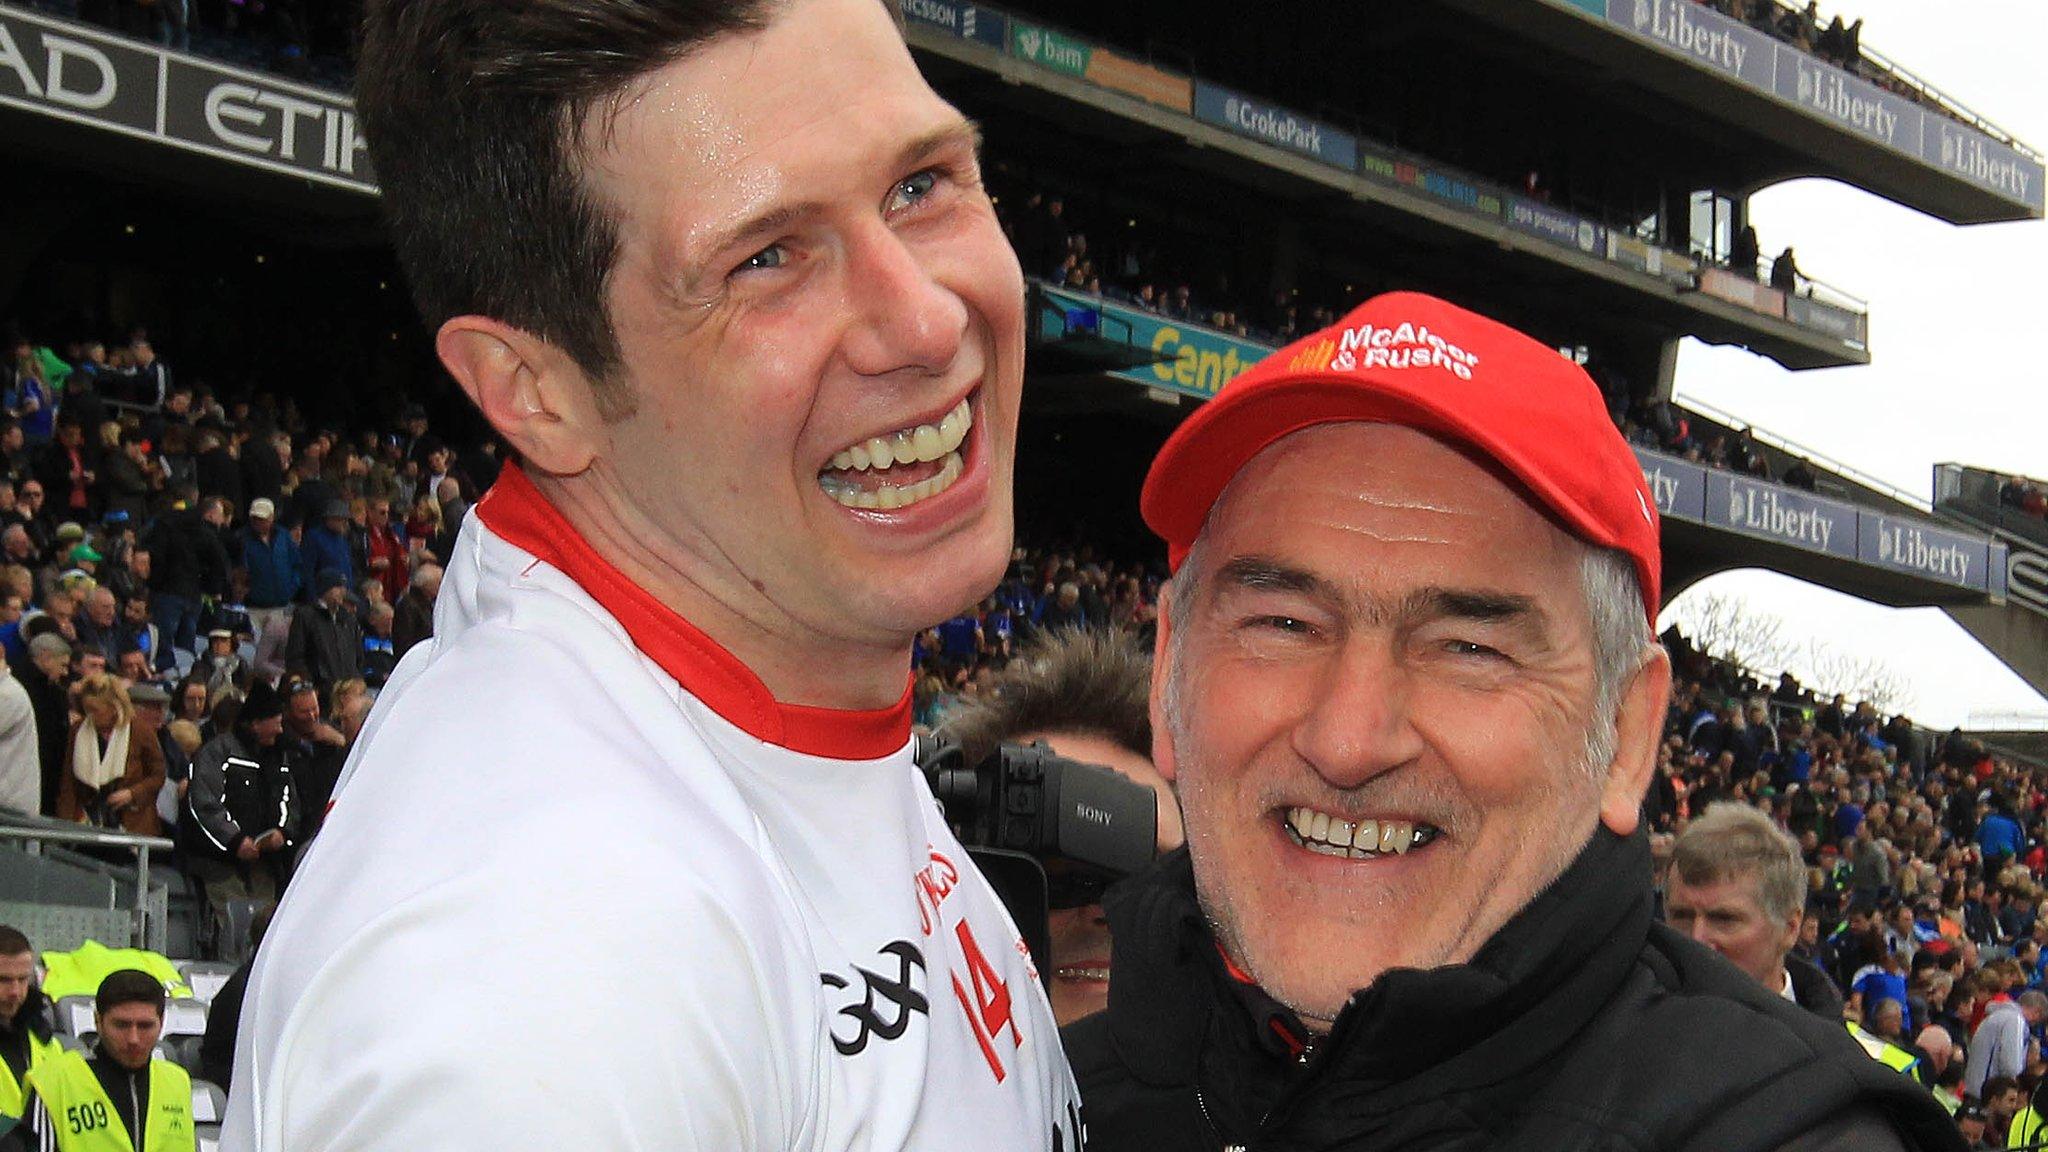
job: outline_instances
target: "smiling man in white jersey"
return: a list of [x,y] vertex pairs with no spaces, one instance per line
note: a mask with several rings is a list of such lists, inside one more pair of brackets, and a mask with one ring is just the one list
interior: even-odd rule
[[[975,129],[925,85],[881,0],[525,0],[372,0],[366,18],[358,101],[400,254],[445,366],[519,457],[465,525],[437,602],[436,636],[399,664],[266,940],[246,1000],[224,1149],[1078,1149],[1078,1102],[1032,962],[1001,905],[944,827],[910,756],[908,654],[913,635],[986,593],[1005,566],[1024,322],[1021,276],[980,184]],[[537,969],[574,996],[531,996]]]

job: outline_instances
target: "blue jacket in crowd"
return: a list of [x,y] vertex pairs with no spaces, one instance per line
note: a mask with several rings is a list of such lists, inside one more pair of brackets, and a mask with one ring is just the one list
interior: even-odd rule
[[304,531],[300,562],[301,589],[308,593],[315,588],[319,573],[329,569],[342,573],[347,580],[347,586],[353,591],[356,581],[350,546],[346,535],[331,531],[322,520],[317,526],[309,527]]
[[1977,831],[1977,841],[1986,860],[1995,859],[2001,855],[2016,857],[2024,850],[2023,833],[2017,821],[2002,812],[1994,811],[1985,817]]
[[267,545],[253,533],[244,529],[238,562],[248,571],[249,582],[246,603],[250,608],[282,608],[293,602],[302,586],[301,559],[300,549],[287,531],[279,527],[274,529]]

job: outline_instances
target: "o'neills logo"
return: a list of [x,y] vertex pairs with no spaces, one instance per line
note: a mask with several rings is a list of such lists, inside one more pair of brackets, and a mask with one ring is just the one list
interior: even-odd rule
[[1332,347],[1325,368],[1334,371],[1378,368],[1400,370],[1439,368],[1450,372],[1461,379],[1470,380],[1481,358],[1439,337],[1424,325],[1405,322],[1390,327],[1367,324],[1343,331],[1331,347],[1330,342],[1319,342],[1318,348]]

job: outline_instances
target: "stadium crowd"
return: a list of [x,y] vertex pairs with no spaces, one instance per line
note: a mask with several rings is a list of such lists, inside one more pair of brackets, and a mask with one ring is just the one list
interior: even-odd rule
[[2022,476],[2010,476],[2001,481],[1998,491],[1999,504],[2016,510],[2038,519],[2048,520],[2048,491],[2041,482]]
[[404,653],[429,635],[442,566],[469,505],[496,475],[490,450],[459,455],[430,431],[422,408],[400,410],[389,430],[350,436],[306,425],[291,404],[267,395],[228,402],[178,380],[140,334],[119,342],[76,341],[60,352],[15,335],[0,393],[0,637],[10,673],[0,677],[0,808],[177,839],[177,868],[204,883],[218,925],[227,901],[274,899],[296,852],[318,829],[328,796],[375,692]]
[[1826,976],[1798,1001],[1817,1012],[1841,1014],[1895,1053],[1895,1065],[1928,1086],[1964,1127],[1999,1148],[2041,1140],[2042,1107],[2035,1094],[2048,1070],[2041,1048],[2048,918],[2040,915],[2048,857],[2048,770],[2001,757],[1957,730],[1940,737],[1921,730],[1903,715],[1883,716],[1871,703],[1809,693],[1789,672],[1770,685],[1732,665],[1705,657],[1674,630],[1663,637],[1676,675],[1659,768],[1645,805],[1665,860],[1673,837],[1714,804],[1752,806],[1797,840],[1805,872],[1803,907],[1792,955]]

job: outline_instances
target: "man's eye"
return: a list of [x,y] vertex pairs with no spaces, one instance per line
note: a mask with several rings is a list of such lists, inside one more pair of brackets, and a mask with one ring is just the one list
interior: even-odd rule
[[770,245],[746,258],[737,268],[735,272],[766,271],[781,268],[788,262],[788,252],[780,245]]
[[1446,641],[1445,648],[1454,655],[1481,657],[1498,657],[1502,655],[1498,650],[1479,643],[1463,640]]
[[1255,618],[1251,623],[1256,627],[1261,627],[1298,635],[1311,634],[1314,630],[1313,625],[1301,619],[1284,615],[1271,615]]
[[892,189],[887,210],[892,212],[911,207],[931,194],[937,183],[939,176],[936,170],[925,170],[914,174],[898,182]]

